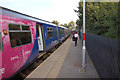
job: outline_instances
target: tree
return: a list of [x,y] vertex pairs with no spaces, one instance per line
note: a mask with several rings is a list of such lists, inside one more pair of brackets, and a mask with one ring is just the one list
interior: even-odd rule
[[68,28],[68,27],[67,23],[63,23],[65,24],[60,24],[60,26],[63,26]]
[[66,22],[63,26],[68,28],[68,26]]
[[[120,26],[120,12],[118,14],[118,26]],[[120,27],[118,27],[118,38],[120,41]],[[118,4],[119,6],[118,7],[118,11],[120,11],[120,2],[120,0]]]
[[[78,7],[77,6],[78,10],[74,10],[77,14],[79,18],[80,19],[76,21],[77,26],[81,27],[82,25],[83,27],[83,15],[82,17],[83,11],[83,3],[81,2],[78,3],[79,6]],[[79,24],[78,25],[78,23],[79,23]]]
[[[87,2],[86,5],[86,17],[85,15],[86,19],[86,31],[89,32],[99,35],[102,35],[107,37],[114,38],[118,39],[118,22],[119,24],[118,19],[118,3],[116,2]],[[83,7],[82,2],[79,2],[79,5],[78,10],[73,10],[79,14],[83,14]],[[82,16],[78,15],[80,23],[79,25],[81,26],[83,25]]]
[[74,26],[76,24],[72,21],[68,23],[68,26]]
[[60,24],[60,26],[65,26],[62,24]]
[[51,22],[54,24],[59,25],[59,22],[55,20]]

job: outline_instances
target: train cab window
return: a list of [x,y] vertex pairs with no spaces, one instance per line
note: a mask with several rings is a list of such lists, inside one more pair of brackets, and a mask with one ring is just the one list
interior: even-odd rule
[[9,30],[20,30],[20,25],[12,24],[9,25]]
[[53,36],[53,29],[49,27],[47,27],[47,30],[48,38],[52,38]]
[[22,25],[22,30],[30,30],[30,28],[31,27],[27,26]]
[[[18,25],[17,28],[19,26],[20,28],[19,32],[18,30],[16,30],[15,26],[16,28],[16,24],[9,24],[8,29],[9,27],[9,34],[11,46],[13,48],[19,46],[25,45],[31,43],[32,42],[31,35],[30,26],[23,25]],[[12,25],[12,26],[11,27],[11,25]],[[26,27],[26,28],[25,29],[25,27]],[[15,28],[15,29],[14,30],[14,28]]]

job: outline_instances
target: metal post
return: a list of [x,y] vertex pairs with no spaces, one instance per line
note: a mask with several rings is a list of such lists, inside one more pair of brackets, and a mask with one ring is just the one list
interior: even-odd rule
[[85,67],[86,69],[86,64],[85,61],[86,63],[85,59],[86,61],[85,57],[85,53],[86,49],[85,44],[85,0],[83,0],[83,41],[82,54],[82,71],[85,72],[86,71]]

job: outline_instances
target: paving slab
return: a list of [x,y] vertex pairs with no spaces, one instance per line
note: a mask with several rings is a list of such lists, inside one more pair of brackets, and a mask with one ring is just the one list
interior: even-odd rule
[[82,72],[81,69],[82,65],[81,67],[82,61],[82,44],[80,40],[78,41],[78,45],[75,47],[74,43],[71,38],[68,38],[58,49],[54,51],[50,57],[46,59],[43,63],[34,70],[26,79],[29,78],[99,78],[99,77],[93,64],[89,56],[88,55],[87,50],[86,53],[86,63],[87,67],[86,68],[86,72]]
[[82,70],[82,64],[81,66],[82,62],[82,43],[79,39],[78,41],[78,45],[76,47],[74,41],[72,41],[72,43],[68,53],[61,68],[59,73],[57,77],[58,78],[99,78],[99,77],[93,64],[89,56],[88,57],[88,53],[86,50],[86,70],[84,73]]
[[[65,56],[66,53],[68,53],[71,43],[72,43],[70,39],[67,39],[59,48],[52,53],[52,55],[50,55],[41,65],[40,63],[40,67],[39,65],[29,76],[26,77],[29,78],[49,78],[50,77],[55,78],[56,77],[58,72],[59,72],[60,69],[62,64],[64,61]],[[59,65],[58,62],[60,61],[57,60],[60,60],[60,56],[63,56],[64,58],[62,58],[63,60],[62,62],[61,60]],[[56,68],[58,69],[54,68],[56,65],[57,63],[58,65],[57,64],[58,67]],[[55,71],[55,73],[52,73],[52,71]],[[63,53],[64,55],[64,56],[62,55]]]

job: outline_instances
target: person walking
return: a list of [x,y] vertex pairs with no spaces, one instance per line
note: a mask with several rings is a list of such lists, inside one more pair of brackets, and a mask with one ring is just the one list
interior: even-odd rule
[[75,46],[77,46],[77,41],[79,38],[79,36],[77,32],[74,34],[75,42]]

